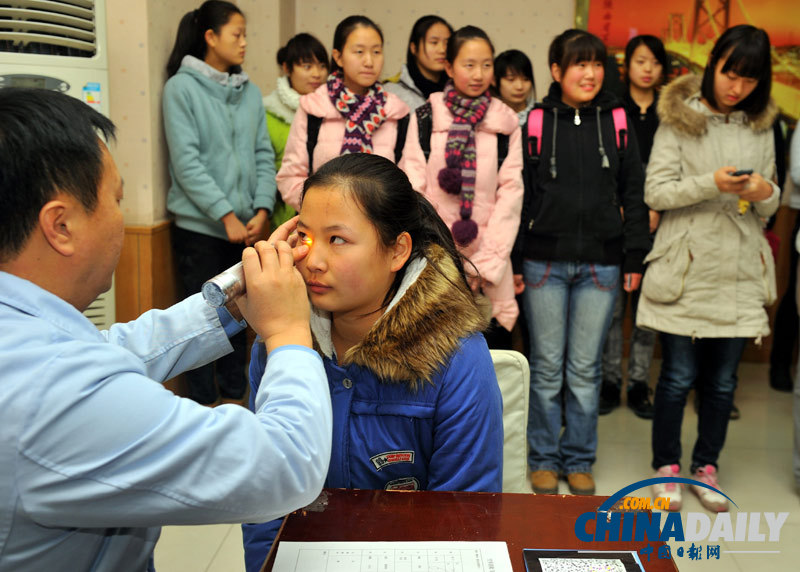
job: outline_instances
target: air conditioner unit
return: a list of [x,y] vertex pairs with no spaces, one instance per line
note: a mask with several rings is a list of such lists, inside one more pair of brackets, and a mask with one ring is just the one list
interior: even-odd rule
[[[0,87],[30,87],[56,90],[80,99],[105,115],[109,116],[108,95],[108,72],[105,0],[0,0]],[[114,286],[111,290],[102,294],[84,313],[98,328],[105,329],[115,322]]]

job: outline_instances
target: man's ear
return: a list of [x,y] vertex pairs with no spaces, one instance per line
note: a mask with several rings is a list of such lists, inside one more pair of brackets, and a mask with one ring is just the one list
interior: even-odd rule
[[62,196],[48,202],[41,208],[38,219],[40,230],[51,248],[63,256],[72,256],[75,252],[75,239],[74,234],[75,226],[76,202]]
[[412,240],[408,232],[403,232],[398,237],[392,247],[392,262],[390,268],[392,272],[397,272],[405,265],[409,258],[412,250]]

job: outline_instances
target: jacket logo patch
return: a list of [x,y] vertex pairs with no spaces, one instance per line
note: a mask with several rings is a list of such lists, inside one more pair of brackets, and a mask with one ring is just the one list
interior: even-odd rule
[[386,466],[401,463],[414,463],[415,451],[389,451],[374,456],[370,458],[371,461],[377,470],[379,471]]
[[405,477],[388,482],[385,486],[385,490],[390,491],[415,491],[420,490],[420,485],[418,480],[414,477]]

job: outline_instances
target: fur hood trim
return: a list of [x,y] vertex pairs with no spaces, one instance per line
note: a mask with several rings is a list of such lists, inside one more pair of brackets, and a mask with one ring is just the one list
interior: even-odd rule
[[[702,78],[696,75],[685,75],[674,80],[663,89],[657,107],[658,114],[661,122],[672,127],[677,130],[691,136],[698,137],[704,135],[707,130],[707,122],[710,117],[721,114],[713,112],[700,101],[700,94]],[[766,109],[759,114],[752,116],[740,111],[733,112],[728,116],[733,120],[738,120],[748,124],[754,132],[761,132],[771,128],[778,115],[779,110],[774,100],[770,99]]]
[[[478,309],[471,291],[463,282],[458,270],[443,248],[431,245],[424,258],[410,263],[400,287],[385,313],[380,317],[360,343],[350,349],[338,362],[342,366],[353,364],[370,370],[383,382],[408,384],[411,390],[417,390],[424,382],[432,382],[433,377],[446,365],[451,355],[458,349],[461,339],[484,330],[489,324]],[[330,333],[331,324],[329,314],[312,310],[311,326],[317,351],[329,358],[334,356]]]

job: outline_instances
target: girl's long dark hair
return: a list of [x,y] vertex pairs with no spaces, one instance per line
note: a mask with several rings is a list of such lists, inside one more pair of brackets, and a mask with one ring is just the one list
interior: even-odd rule
[[[362,15],[354,15],[346,18],[339,23],[335,29],[332,49],[342,52],[348,38],[351,33],[358,27],[365,27],[374,29],[378,34],[383,45],[384,37],[381,29],[377,24],[367,17]],[[332,55],[329,70],[332,74],[337,71],[341,71],[341,67],[336,62]]]
[[718,105],[714,95],[714,80],[717,64],[723,58],[727,58],[721,70],[722,73],[733,72],[740,76],[757,79],[757,86],[750,95],[735,106],[735,110],[740,110],[750,115],[756,115],[764,111],[769,103],[772,77],[770,40],[766,31],[750,25],[737,25],[726,30],[717,41],[710,54],[703,76],[701,90],[702,95],[716,110]]
[[[205,31],[211,29],[218,35],[222,27],[228,23],[232,14],[237,13],[243,15],[240,9],[230,2],[218,0],[207,0],[199,8],[186,13],[181,20],[178,29],[175,42],[166,67],[168,78],[176,74],[181,65],[183,58],[187,55],[191,55],[201,60],[205,59],[207,48],[205,37]],[[240,66],[233,66],[230,71],[238,74],[241,70]]]
[[[376,229],[384,247],[391,247],[401,233],[408,232],[412,241],[412,250],[406,265],[398,272],[384,300],[384,305],[388,304],[397,292],[409,263],[424,256],[431,244],[442,247],[458,269],[462,283],[458,287],[468,287],[461,255],[457,249],[450,230],[427,199],[414,190],[406,174],[390,160],[374,154],[357,153],[342,155],[326,163],[304,182],[303,197],[312,187],[336,187],[349,192]],[[447,275],[437,268],[442,275]]]
[[445,20],[439,16],[433,15],[427,15],[418,19],[413,26],[409,40],[406,57],[406,62],[415,62],[416,58],[411,50],[411,44],[415,45],[418,50],[424,49],[426,36],[429,29],[434,25],[438,23],[442,24],[449,29],[451,36],[454,32],[452,26]]

